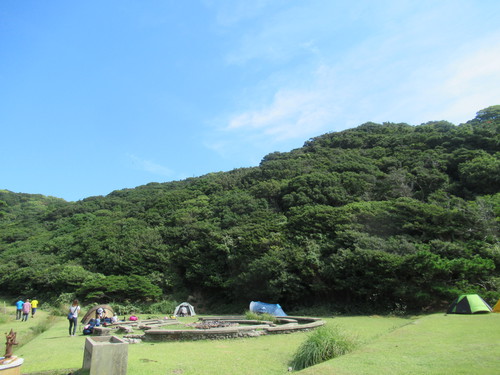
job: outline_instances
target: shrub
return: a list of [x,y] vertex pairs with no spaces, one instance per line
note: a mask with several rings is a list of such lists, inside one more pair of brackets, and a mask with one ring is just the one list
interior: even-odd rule
[[389,314],[390,315],[395,316],[402,317],[406,316],[408,312],[407,309],[408,309],[407,305],[401,302],[396,302],[393,307]]
[[136,314],[142,312],[143,312],[144,309],[142,305],[134,304],[130,303],[122,304],[113,302],[109,303],[109,304],[117,315],[126,315],[135,313]]
[[53,315],[67,315],[69,307],[70,307],[73,301],[76,297],[74,293],[63,293],[58,296],[53,305],[49,307],[49,304],[44,303],[42,307],[47,311]]
[[167,315],[171,315],[174,313],[175,309],[178,304],[176,301],[168,300],[162,300],[162,301],[150,304],[150,305],[146,307],[144,313],[155,314]]
[[344,333],[337,327],[321,327],[313,332],[301,345],[296,352],[290,364],[294,370],[300,370],[305,368],[345,354],[353,350],[357,344],[354,338]]

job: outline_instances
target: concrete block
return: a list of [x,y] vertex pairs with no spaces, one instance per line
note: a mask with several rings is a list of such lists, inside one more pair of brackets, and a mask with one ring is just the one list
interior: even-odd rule
[[90,375],[126,375],[127,371],[128,351],[128,343],[120,338],[115,336],[95,336],[86,338],[83,363],[83,369],[87,369],[90,370]]

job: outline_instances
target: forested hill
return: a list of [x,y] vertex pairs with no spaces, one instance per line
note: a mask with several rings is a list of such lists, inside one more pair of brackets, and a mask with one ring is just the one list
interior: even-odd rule
[[168,295],[182,300],[192,295],[200,306],[216,301],[246,307],[251,300],[280,303],[287,309],[308,305],[325,304],[348,308],[365,305],[388,309],[402,307],[414,310],[437,307],[464,292],[480,293],[491,304],[500,297],[500,249],[499,245],[500,181],[500,105],[478,111],[476,118],[458,126],[442,121],[413,126],[399,123],[367,123],[353,129],[323,135],[307,141],[303,147],[289,152],[268,154],[257,167],[210,174],[177,182],[154,183],[76,202],[41,196],[0,191],[0,290],[13,296],[56,298],[64,293],[74,293],[83,300],[104,302],[154,300]]

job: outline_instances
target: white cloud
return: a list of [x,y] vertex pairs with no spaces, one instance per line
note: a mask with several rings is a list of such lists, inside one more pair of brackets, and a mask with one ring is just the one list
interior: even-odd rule
[[429,51],[428,58],[429,64],[416,64],[411,66],[411,72],[406,75],[399,74],[400,84],[392,84],[385,101],[391,108],[386,115],[385,121],[404,121],[416,124],[433,120],[445,120],[458,124],[472,119],[477,111],[491,105],[499,104],[500,98],[500,44],[493,42],[500,40],[500,34],[494,34],[471,40],[453,51]]
[[439,90],[442,95],[451,99],[451,103],[443,110],[443,115],[449,118],[455,119],[459,122],[471,119],[476,112],[486,107],[500,103],[500,43],[500,35],[494,35],[479,47],[465,51],[462,57],[449,65],[448,70],[450,73],[448,78],[443,84]]
[[134,155],[129,155],[129,157],[132,162],[133,167],[136,169],[148,172],[149,173],[166,177],[171,177],[173,172],[169,168],[148,160],[140,158]]
[[[500,44],[486,43],[482,47],[465,48],[462,54],[443,56],[436,51],[429,51],[429,65],[412,62],[412,54],[397,54],[405,49],[398,44],[406,42],[403,38],[398,40],[371,41],[380,47],[380,53],[372,57],[369,45],[353,50],[340,61],[325,64],[298,79],[291,77],[289,87],[277,88],[269,104],[254,107],[248,102],[249,108],[233,115],[228,120],[226,130],[245,134],[247,141],[265,138],[269,142],[281,142],[292,139],[305,139],[325,132],[358,125],[366,121],[401,121],[416,124],[433,120],[446,120],[457,123],[472,119],[477,111],[490,105],[498,104],[500,96]],[[310,82],[307,88],[300,88],[304,81]],[[300,87],[292,88],[294,84]]]
[[276,92],[271,103],[263,108],[248,110],[235,115],[230,118],[226,130],[233,131],[240,130],[258,132],[265,137],[270,137],[277,142],[284,141],[290,139],[304,138],[321,131],[332,121],[336,111],[336,106],[332,99],[332,92],[318,84],[310,89],[281,89]]
[[[447,120],[458,124],[473,118],[476,111],[491,105],[500,103],[500,37],[497,26],[488,31],[457,28],[460,23],[471,21],[478,16],[471,5],[456,8],[449,3],[434,6],[418,5],[409,1],[398,7],[399,2],[386,7],[373,7],[377,13],[377,24],[372,24],[368,13],[351,12],[347,18],[370,26],[359,33],[349,24],[343,23],[340,30],[334,23],[324,22],[335,9],[331,7],[321,15],[320,20],[308,16],[318,11],[309,9],[302,23],[289,22],[292,11],[297,16],[299,8],[291,8],[287,14],[272,15],[251,33],[245,33],[239,40],[239,46],[228,53],[228,61],[243,66],[256,63],[262,74],[268,74],[252,87],[246,87],[238,99],[240,110],[227,117],[218,141],[213,142],[219,152],[239,150],[233,145],[262,145],[286,147],[293,139],[302,141],[329,131],[337,131],[369,121],[381,122],[388,121],[416,124],[434,120]],[[312,25],[311,18],[319,22]]]

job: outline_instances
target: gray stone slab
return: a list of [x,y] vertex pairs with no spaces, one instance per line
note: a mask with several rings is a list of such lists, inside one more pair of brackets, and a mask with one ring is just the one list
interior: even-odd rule
[[128,351],[128,343],[119,337],[113,336],[98,336],[96,337],[87,337],[86,340],[84,350],[83,369],[90,370],[90,375],[126,375],[127,371]]

